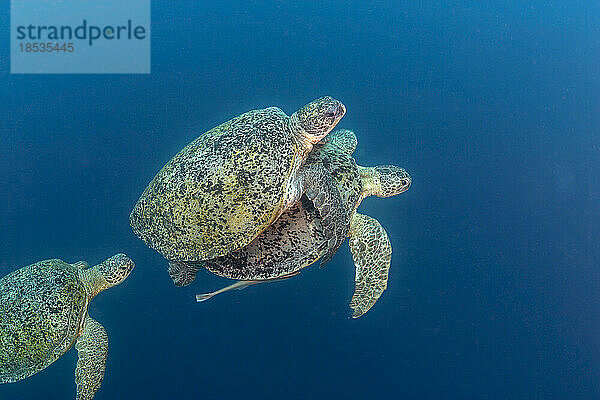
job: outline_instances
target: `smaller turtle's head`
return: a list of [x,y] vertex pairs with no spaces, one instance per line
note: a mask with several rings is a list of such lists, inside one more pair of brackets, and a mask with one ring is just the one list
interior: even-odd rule
[[361,177],[364,189],[365,196],[374,195],[380,197],[390,197],[404,192],[409,189],[411,182],[411,178],[405,169],[392,165],[384,165],[373,167],[359,167]]
[[96,267],[109,285],[110,286],[115,286],[121,283],[129,276],[135,265],[133,261],[129,257],[124,254],[116,254],[98,265]]
[[337,124],[341,118],[345,115],[346,109],[344,105],[339,101],[329,96],[325,96],[315,100],[304,106],[294,113],[291,118],[293,124],[300,124],[299,134],[306,137],[301,138],[305,141],[315,144],[328,134]]

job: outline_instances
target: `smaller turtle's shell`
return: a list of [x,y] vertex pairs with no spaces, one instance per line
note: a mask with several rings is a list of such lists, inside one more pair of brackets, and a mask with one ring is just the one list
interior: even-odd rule
[[191,143],[169,161],[148,186],[133,209],[130,220],[134,232],[151,247],[158,251],[169,260],[199,261],[223,255],[246,245],[268,226],[281,214],[289,181],[300,164],[299,147],[289,127],[289,117],[278,108],[270,108],[247,112],[210,130]]
[[247,280],[262,280],[271,279],[293,273],[305,266],[311,264],[319,258],[322,248],[326,242],[321,240],[322,232],[317,220],[318,214],[310,201],[303,195],[301,201],[287,209],[273,224],[248,245],[227,255],[209,260],[199,264],[217,275],[232,279]]
[[81,323],[86,314],[88,301],[85,288],[78,275],[78,268],[59,259],[42,261],[20,269],[0,279],[0,383],[14,382],[26,378],[43,369],[69,350],[78,336]]
[[[263,280],[272,279],[295,273],[318,260],[321,256],[329,238],[324,235],[320,222],[320,216],[306,196],[302,196],[301,201],[288,209],[270,226],[247,246],[224,256],[212,259],[200,264],[215,274],[231,279],[248,280]],[[315,146],[306,161],[306,165],[321,164],[330,172],[341,195],[348,212],[353,215],[362,198],[363,187],[356,161],[349,155],[333,144]]]

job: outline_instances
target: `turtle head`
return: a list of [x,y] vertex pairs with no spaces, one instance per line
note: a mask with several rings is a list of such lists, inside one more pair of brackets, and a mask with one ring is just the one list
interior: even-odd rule
[[340,101],[328,96],[326,96],[315,100],[304,106],[294,113],[291,117],[294,132],[300,136],[303,142],[307,142],[313,145],[318,142],[330,132],[344,115],[346,111],[345,107]]
[[134,262],[129,257],[124,254],[116,254],[95,267],[105,280],[110,287],[118,285],[126,279],[134,268]]
[[391,165],[384,165],[373,167],[359,167],[359,170],[363,186],[364,197],[374,195],[380,197],[390,197],[404,192],[409,189],[411,182],[411,178],[405,169]]

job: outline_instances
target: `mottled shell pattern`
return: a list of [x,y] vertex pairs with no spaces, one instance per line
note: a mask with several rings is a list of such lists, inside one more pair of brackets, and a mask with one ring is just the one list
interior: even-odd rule
[[[304,195],[300,202],[284,212],[274,223],[247,246],[224,256],[197,265],[205,267],[212,272],[223,277],[242,280],[266,280],[293,274],[321,258],[328,236],[322,231],[319,215]],[[348,213],[353,214],[362,199],[363,187],[357,164],[351,156],[335,145],[329,144],[317,144],[307,159],[306,164],[322,164],[331,173],[341,194]]]
[[299,149],[288,129],[288,116],[279,109],[274,107],[245,113],[212,129],[192,142],[168,162],[150,183],[133,209],[130,219],[133,230],[144,242],[170,260],[200,260],[217,256],[243,246],[272,222],[284,200],[284,191]]
[[210,130],[189,144],[163,167],[144,191],[131,213],[130,222],[135,234],[170,261],[196,262],[221,256],[245,246],[277,219],[286,208],[297,201],[296,173],[304,162],[313,145],[330,132],[345,113],[344,105],[331,97],[325,96],[306,105],[289,117],[277,107],[249,111]]
[[61,260],[55,259],[42,261],[20,269],[0,279],[0,305],[6,308],[0,308],[0,383],[14,382],[32,375],[41,370],[56,360],[72,346],[80,332],[82,322],[87,313],[88,299],[84,285],[79,278],[77,266],[66,263]]

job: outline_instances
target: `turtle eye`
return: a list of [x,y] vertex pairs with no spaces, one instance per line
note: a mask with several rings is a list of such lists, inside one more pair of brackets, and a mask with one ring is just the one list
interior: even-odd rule
[[338,113],[338,109],[336,106],[332,106],[328,108],[325,113],[325,116],[331,118],[335,117]]

